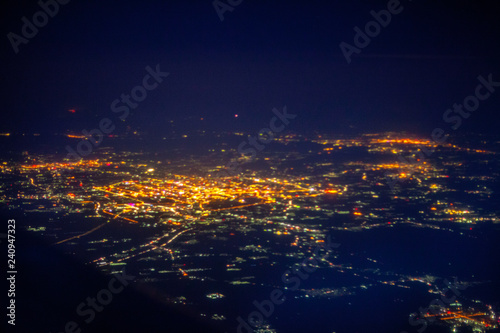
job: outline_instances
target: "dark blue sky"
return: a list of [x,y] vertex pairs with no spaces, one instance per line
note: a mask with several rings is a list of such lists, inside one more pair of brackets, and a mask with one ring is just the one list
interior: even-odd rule
[[[210,0],[198,1],[70,1],[26,44],[19,45],[19,53],[15,54],[7,36],[9,32],[21,34],[23,15],[30,19],[41,7],[34,1],[7,0],[2,4],[0,26],[3,40],[1,44],[2,131],[33,131],[42,132],[91,129],[104,117],[118,119],[110,110],[111,102],[141,83],[146,72],[144,67],[160,64],[161,70],[171,73],[130,115],[124,123],[131,128],[159,132],[166,130],[171,119],[182,127],[221,130],[247,129],[254,132],[269,123],[272,108],[287,105],[289,112],[299,115],[291,130],[301,131],[318,129],[339,132],[351,131],[413,130],[426,134],[436,127],[450,128],[442,119],[444,111],[474,92],[478,76],[492,74],[494,80],[500,81],[500,5],[495,1],[454,1],[402,0],[402,13],[392,16],[391,22],[348,64],[339,46],[340,42],[353,43],[355,25],[362,29],[372,18],[369,11],[386,9],[388,1],[244,1],[231,12],[226,12],[222,23]],[[500,87],[463,124],[460,130],[497,132],[500,95]]]

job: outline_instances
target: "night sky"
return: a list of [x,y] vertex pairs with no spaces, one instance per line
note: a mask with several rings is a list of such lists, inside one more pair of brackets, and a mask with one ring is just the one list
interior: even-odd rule
[[[2,2],[0,28],[2,33],[1,54],[2,119],[0,131],[50,133],[78,132],[96,127],[101,118],[119,119],[109,108],[112,102],[142,82],[147,66],[160,65],[161,71],[171,73],[129,115],[117,132],[127,128],[161,134],[172,120],[185,129],[257,131],[268,124],[273,106],[279,109],[286,105],[290,113],[298,115],[291,131],[374,132],[389,130],[408,130],[427,135],[437,126],[452,131],[443,120],[444,111],[472,94],[478,83],[477,77],[492,75],[494,81],[500,81],[500,6],[497,1],[401,1],[399,14],[393,14],[391,20],[348,64],[339,46],[342,41],[354,45],[355,26],[364,30],[365,24],[374,19],[369,12],[387,9],[388,1],[245,1],[224,13],[222,22],[211,1],[72,1],[59,7],[59,12],[26,44],[20,44],[16,55],[8,37],[9,32],[21,35],[23,15],[32,23],[34,14],[41,9],[36,1],[7,0]],[[458,130],[498,133],[500,93],[499,87]]]

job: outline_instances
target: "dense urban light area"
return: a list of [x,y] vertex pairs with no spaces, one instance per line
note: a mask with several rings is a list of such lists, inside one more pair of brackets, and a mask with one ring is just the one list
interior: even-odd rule
[[[57,160],[56,156],[25,153],[22,162],[3,162],[2,167],[2,203],[12,210],[21,208],[26,216],[43,216],[46,223],[33,223],[26,229],[40,235],[106,273],[136,272],[140,283],[149,284],[165,292],[164,301],[197,309],[199,317],[225,322],[232,315],[223,309],[215,310],[199,296],[173,290],[161,283],[177,280],[179,284],[196,285],[210,302],[223,302],[245,287],[266,289],[285,281],[284,288],[297,303],[312,299],[348,298],[382,286],[409,290],[424,287],[430,295],[444,295],[440,287],[445,276],[429,271],[394,267],[376,252],[346,253],[342,246],[312,264],[320,273],[311,273],[314,283],[298,286],[278,273],[309,257],[317,246],[329,242],[328,237],[344,233],[359,233],[396,228],[417,228],[473,241],[479,237],[474,230],[484,224],[499,224],[498,208],[487,204],[492,192],[489,184],[498,177],[498,169],[487,162],[497,158],[498,142],[489,142],[490,150],[449,143],[440,145],[427,140],[395,133],[381,133],[349,138],[336,138],[318,134],[314,137],[289,134],[277,138],[275,142],[283,147],[282,153],[263,152],[253,162],[229,149],[210,159],[156,160],[152,154],[103,149],[90,158],[74,162]],[[466,298],[462,296],[452,303],[420,314],[421,319],[431,319],[454,330],[462,326],[482,331],[498,327],[498,315],[489,304],[480,299]],[[229,158],[242,163],[246,171],[234,176],[218,176]],[[458,284],[467,288],[489,283],[472,275],[460,276]],[[260,332],[274,332],[273,320],[269,319],[259,327]],[[308,150],[298,153],[295,146],[311,141]],[[487,172],[471,172],[471,165],[484,165]],[[181,173],[188,163],[198,171],[190,174]],[[214,289],[213,284],[221,275],[225,284]],[[439,151],[427,158],[421,153],[426,150]]]

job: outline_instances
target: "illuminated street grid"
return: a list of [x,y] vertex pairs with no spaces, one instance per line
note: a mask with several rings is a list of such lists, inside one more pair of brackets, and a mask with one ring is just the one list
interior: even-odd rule
[[[468,163],[457,156],[465,154],[477,163],[486,165],[498,155],[492,150],[459,147],[453,144],[438,145],[428,140],[391,133],[358,136],[354,138],[335,138],[320,134],[312,138],[288,134],[274,139],[277,143],[287,146],[306,141],[313,142],[317,148],[300,153],[291,149],[285,153],[262,152],[255,160],[266,165],[267,170],[248,170],[237,177],[213,177],[230,160],[242,162],[246,159],[230,149],[224,150],[213,163],[198,163],[191,157],[174,161],[156,160],[149,155],[129,152],[117,153],[106,151],[92,159],[64,163],[52,156],[26,154],[23,163],[5,162],[0,166],[2,179],[1,201],[11,209],[22,208],[25,213],[51,214],[46,224],[27,226],[29,230],[53,239],[54,246],[66,246],[71,253],[78,251],[88,263],[111,273],[122,271],[126,265],[137,265],[141,282],[150,283],[173,280],[207,282],[216,280],[209,260],[219,257],[226,258],[225,271],[230,277],[224,281],[229,286],[256,286],[276,288],[276,283],[260,279],[254,267],[262,266],[280,272],[292,261],[296,263],[309,256],[318,244],[324,244],[328,236],[339,232],[362,232],[373,229],[392,228],[401,225],[450,233],[466,239],[476,239],[475,235],[468,232],[481,223],[500,223],[496,210],[483,208],[493,193],[489,183],[499,177],[498,170],[474,174],[462,172]],[[294,299],[321,298],[334,298],[356,294],[377,286],[388,286],[410,290],[415,284],[425,285],[431,295],[440,295],[439,282],[441,277],[431,274],[402,274],[386,268],[368,254],[356,254],[362,265],[340,261],[339,252],[319,261],[317,267],[325,274],[349,275],[355,284],[341,286],[317,288],[305,286],[297,289]],[[486,311],[488,304],[481,304],[480,308],[448,309],[450,313],[430,314],[454,329],[464,324],[482,329],[495,327],[496,314]],[[336,157],[360,148],[370,158],[354,157],[337,162]],[[227,319],[227,315],[204,309],[199,314],[218,321]],[[207,290],[206,298],[216,300],[231,298],[223,293]],[[189,303],[189,296],[179,295],[168,300],[177,304]],[[179,172],[192,163],[199,171],[196,175]],[[421,151],[438,150],[431,158],[421,160]],[[110,234],[110,227],[123,231],[127,236]],[[460,200],[455,194],[464,191],[470,200]],[[387,180],[398,180],[393,192],[387,184]],[[456,188],[459,181],[470,184],[465,190]],[[72,222],[82,216],[87,222],[83,225]],[[481,281],[465,281],[471,285],[481,285]],[[400,156],[414,161],[409,164],[401,160]],[[402,213],[401,206],[412,214]]]

